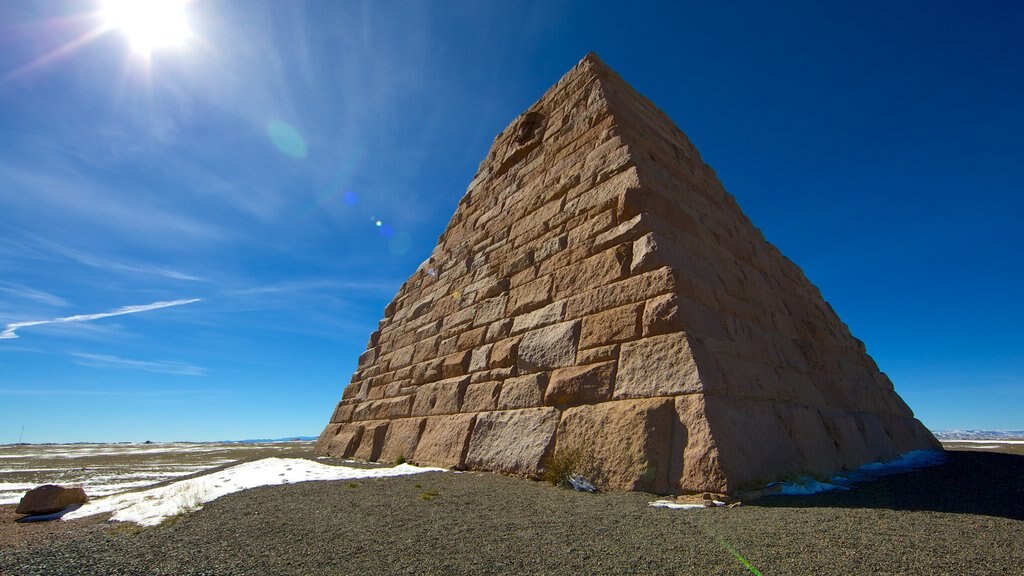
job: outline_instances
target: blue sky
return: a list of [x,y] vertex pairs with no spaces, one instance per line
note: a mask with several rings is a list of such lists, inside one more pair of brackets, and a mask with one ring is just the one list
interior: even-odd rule
[[195,440],[319,434],[387,302],[432,249],[494,136],[589,51],[593,51],[677,121],[756,225],[815,283],[929,428],[1024,428],[1024,372],[1022,291],[1024,116],[1024,5],[1017,2],[686,3],[490,2],[195,1],[188,5],[189,42],[145,55],[133,49],[122,29],[97,33],[99,3],[0,2],[0,332],[0,442],[29,441]]

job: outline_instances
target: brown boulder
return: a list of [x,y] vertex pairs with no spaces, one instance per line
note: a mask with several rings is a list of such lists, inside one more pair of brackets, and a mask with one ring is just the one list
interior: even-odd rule
[[15,511],[16,513],[29,515],[40,514],[47,514],[59,511],[72,504],[81,504],[87,502],[88,498],[82,487],[65,487],[57,485],[43,485],[27,492],[20,501]]

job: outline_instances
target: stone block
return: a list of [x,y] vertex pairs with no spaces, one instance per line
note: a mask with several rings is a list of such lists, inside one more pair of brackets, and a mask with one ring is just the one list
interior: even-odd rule
[[404,418],[391,421],[386,433],[382,450],[379,457],[379,461],[387,463],[396,462],[400,457],[408,461],[415,461],[415,454],[416,448],[425,426],[426,418]]
[[506,338],[495,343],[491,349],[490,360],[490,368],[503,368],[515,366],[517,358],[518,345],[521,338]]
[[537,309],[550,303],[551,299],[552,276],[547,275],[510,290],[507,312],[507,316],[512,317]]
[[501,382],[493,381],[488,382],[470,383],[466,390],[461,410],[466,413],[477,412],[491,411],[496,409],[497,403],[501,388]]
[[573,321],[552,325],[526,333],[521,339],[518,349],[517,367],[521,374],[553,369],[574,364],[579,337],[580,321]]
[[486,337],[487,327],[481,326],[481,327],[462,332],[458,337],[456,349],[460,351],[467,350],[479,346],[484,343]]
[[465,468],[465,459],[469,444],[470,435],[476,418],[476,414],[456,414],[443,416],[435,416],[428,418],[423,432],[416,449],[416,464],[461,469]]
[[682,332],[646,338],[622,344],[614,394],[614,398],[670,396],[700,392],[704,387],[686,335]]
[[665,267],[637,276],[633,276],[608,285],[599,287],[569,298],[566,305],[565,318],[574,319],[587,315],[631,303],[643,301],[658,295],[673,292],[676,288],[677,282],[670,268]]
[[441,358],[421,363],[413,366],[411,373],[411,380],[414,385],[420,385],[429,382],[438,381],[441,377],[442,360]]
[[616,490],[640,490],[657,493],[669,492],[670,456],[675,413],[673,401],[669,399],[617,401],[569,408],[564,413],[558,428],[557,451],[579,451],[589,458],[594,472],[592,480],[605,489]]
[[522,376],[506,379],[502,385],[497,405],[498,410],[504,410],[539,407],[543,404],[543,395],[549,380],[549,375],[545,371]]
[[553,303],[531,312],[518,315],[512,320],[511,333],[517,334],[559,322],[564,320],[565,300],[553,302]]
[[472,354],[471,350],[465,350],[447,356],[444,358],[441,369],[441,376],[444,378],[451,378],[464,375],[468,373]]
[[718,458],[718,449],[708,422],[705,416],[705,396],[701,394],[691,394],[676,397],[675,401],[676,419],[669,476],[670,482],[676,489],[684,493],[704,492],[721,493],[728,493],[728,483]]
[[641,314],[644,308],[643,304],[631,304],[584,317],[582,323],[580,342],[580,348],[592,348],[637,339],[640,335],[640,324]]
[[554,274],[553,294],[555,298],[564,298],[578,293],[583,290],[605,285],[620,279],[628,274],[631,247],[627,245],[619,245],[603,251],[582,261],[575,265],[561,269]]
[[472,350],[469,368],[470,372],[476,372],[488,369],[489,368],[490,356],[493,344],[487,344]]
[[555,406],[564,409],[565,407],[606,401],[610,399],[615,385],[615,362],[605,362],[603,363],[562,368],[553,371],[544,396],[544,405]]
[[464,398],[466,388],[469,382],[469,377],[459,377],[422,385],[417,389],[411,412],[411,416],[421,416],[443,414],[453,414],[459,412]]
[[476,307],[476,313],[473,322],[473,326],[477,327],[486,325],[505,317],[505,313],[509,298],[508,294],[503,294],[480,302]]
[[610,345],[594,348],[577,350],[577,364],[582,365],[598,363],[605,361],[618,360],[620,345]]
[[363,433],[358,447],[353,456],[356,459],[368,461],[375,461],[379,458],[389,424],[387,421],[379,421],[375,422],[367,422],[363,424]]
[[510,474],[532,476],[539,474],[542,461],[552,448],[560,414],[555,408],[534,408],[521,410],[490,412],[478,415],[466,459],[467,466],[474,469],[489,470]]

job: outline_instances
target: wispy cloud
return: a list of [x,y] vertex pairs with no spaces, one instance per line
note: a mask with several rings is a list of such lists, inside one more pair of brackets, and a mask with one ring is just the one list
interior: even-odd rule
[[83,353],[70,353],[75,357],[81,359],[77,363],[84,366],[100,368],[111,367],[119,367],[137,369],[152,372],[190,376],[203,376],[207,373],[205,368],[199,367],[176,361],[149,361],[128,359],[110,355],[106,355]]
[[307,279],[283,282],[233,290],[229,292],[234,295],[250,295],[290,293],[312,291],[332,291],[343,292],[352,291],[376,293],[388,296],[392,296],[401,282],[392,280],[370,281],[353,281],[322,279]]
[[165,267],[96,256],[32,234],[22,232],[23,239],[15,242],[19,255],[28,255],[41,259],[65,258],[86,266],[102,270],[153,275],[179,280],[198,281],[203,281],[202,278],[176,270]]
[[198,298],[169,301],[163,301],[142,305],[125,306],[109,312],[69,316],[55,319],[9,323],[0,335],[0,339],[9,339],[18,338],[16,331],[23,328],[41,325],[80,322],[86,322],[111,317],[138,313],[147,311],[193,303],[202,300]]
[[29,300],[52,306],[64,307],[70,304],[61,297],[23,285],[8,282],[0,281],[0,292],[11,295],[18,298]]
[[111,396],[144,397],[179,396],[185,395],[192,396],[216,394],[223,394],[227,391],[206,389],[196,390],[98,390],[54,389],[0,389],[0,396]]

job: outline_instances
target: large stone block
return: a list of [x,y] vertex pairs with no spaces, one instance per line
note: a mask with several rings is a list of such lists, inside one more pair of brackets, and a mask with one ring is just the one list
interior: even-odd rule
[[552,408],[535,408],[531,409],[492,412],[478,415],[466,459],[467,466],[474,469],[491,470],[510,474],[534,476],[539,473],[542,461],[552,447],[560,415],[559,410]]
[[603,363],[562,368],[553,371],[544,396],[544,404],[552,406],[556,406],[560,408],[582,404],[601,402],[611,398],[615,382],[615,362],[605,362]]
[[324,431],[317,443],[317,453],[325,454],[332,457],[342,459],[351,457],[356,451],[361,441],[363,432],[363,425],[354,423],[348,423],[330,427]]
[[501,382],[493,381],[488,382],[471,383],[467,388],[461,410],[466,413],[489,411],[495,410],[500,392],[501,388]]
[[369,461],[376,461],[379,457],[384,444],[385,437],[390,423],[386,421],[379,421],[377,422],[368,422],[364,423],[363,431],[359,446],[353,455],[354,458]]
[[404,418],[391,421],[386,433],[382,449],[379,456],[379,462],[395,462],[400,458],[410,461],[415,461],[415,452],[426,423],[426,418]]
[[453,414],[459,412],[464,398],[466,388],[469,382],[469,377],[460,377],[423,385],[417,389],[411,413],[412,416],[421,416],[441,414]]
[[694,393],[702,391],[703,387],[700,374],[685,333],[675,333],[666,335],[645,338],[632,342],[624,343],[621,348],[619,368],[614,393],[614,398],[669,396]]
[[551,302],[552,276],[544,276],[524,285],[511,290],[507,310],[507,315],[512,317],[541,307]]
[[557,451],[579,452],[591,460],[590,464],[596,472],[593,479],[606,489],[619,490],[640,490],[664,494],[669,491],[670,456],[675,417],[674,403],[669,399],[651,399],[608,402],[571,408],[565,411],[558,428]]
[[500,393],[497,406],[499,410],[503,410],[538,407],[542,405],[544,392],[549,380],[549,375],[545,372],[540,372],[508,379],[504,381]]
[[590,348],[637,339],[640,335],[640,315],[643,309],[643,304],[631,304],[589,316],[583,318],[580,342],[580,348]]
[[552,369],[572,365],[575,361],[576,351],[579,339],[580,321],[574,321],[557,324],[529,332],[522,337],[518,349],[517,367],[521,373],[526,373]]
[[470,435],[476,418],[476,414],[457,414],[444,416],[436,416],[428,418],[422,435],[416,449],[416,460],[417,464],[462,469],[465,465],[465,457],[468,449]]

